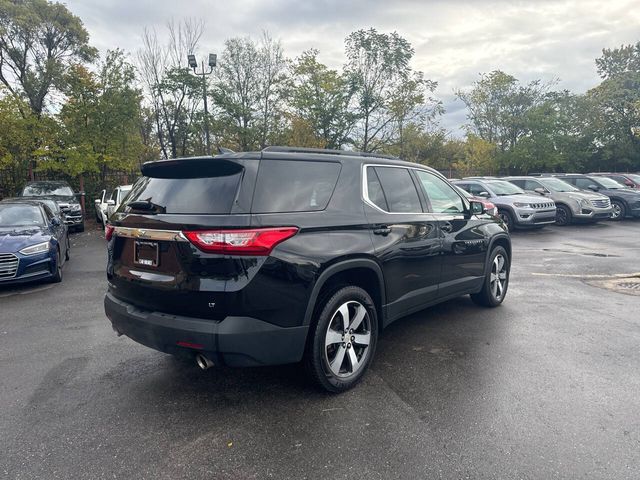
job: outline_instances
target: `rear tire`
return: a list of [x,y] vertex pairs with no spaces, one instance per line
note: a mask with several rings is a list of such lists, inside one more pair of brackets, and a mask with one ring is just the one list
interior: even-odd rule
[[347,286],[338,290],[330,296],[324,305],[320,305],[314,318],[304,359],[305,366],[316,383],[325,390],[335,393],[346,391],[356,385],[363,377],[374,356],[377,341],[378,325],[377,312],[373,301],[368,293],[360,287]]
[[66,241],[66,246],[65,257],[65,261],[69,261],[70,259],[70,241],[68,236],[67,234]]
[[560,226],[566,226],[572,223],[572,215],[571,211],[567,206],[563,205],[557,205],[556,220],[556,224]]
[[495,307],[501,304],[506,296],[509,282],[510,264],[510,259],[505,249],[502,246],[498,246],[493,249],[489,258],[488,266],[482,288],[479,293],[470,295],[473,302],[479,305],[487,307]]

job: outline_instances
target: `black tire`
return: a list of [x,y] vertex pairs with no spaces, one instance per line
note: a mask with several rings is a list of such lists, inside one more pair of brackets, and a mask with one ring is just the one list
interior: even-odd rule
[[[510,263],[510,259],[505,249],[501,246],[496,246],[491,252],[487,266],[487,270],[481,291],[476,294],[471,294],[471,298],[476,304],[487,307],[495,307],[501,304],[506,296],[509,283]],[[504,265],[506,276],[501,290],[494,288],[494,284],[492,280],[494,273],[494,263],[499,255],[504,259]],[[500,296],[496,295],[496,291],[500,291]],[[494,281],[499,281],[499,278]]]
[[626,216],[626,206],[623,201],[616,200],[612,200],[612,205],[613,211],[611,215],[611,221],[619,221],[623,220]]
[[[377,342],[378,324],[376,308],[369,294],[361,288],[354,286],[347,286],[339,289],[318,306],[312,324],[304,360],[305,366],[313,379],[318,385],[329,392],[338,393],[348,390],[357,384],[363,377],[374,356]],[[344,325],[343,311],[347,311],[347,325],[357,323],[355,330],[338,331],[334,327]],[[357,341],[357,337],[369,341],[368,347]],[[361,308],[365,308],[362,318],[357,322]],[[352,358],[356,360],[356,370],[352,373],[354,366]],[[338,341],[328,344],[332,337]]]
[[68,236],[67,234],[66,241],[66,246],[65,257],[65,261],[69,261],[70,259],[70,241]]
[[572,213],[569,207],[562,205],[557,205],[556,218],[556,225],[562,226],[566,226],[572,223]]
[[95,215],[96,221],[98,224],[102,224],[102,220],[101,216],[96,213],[96,217]]
[[62,270],[61,255],[59,249],[57,252],[56,262],[56,266],[55,264],[56,269],[54,274],[50,281],[53,283],[60,283],[62,280]]
[[85,227],[84,222],[83,223],[76,227],[76,232],[83,232],[85,231]]
[[499,218],[504,222],[507,227],[507,230],[510,232],[514,230],[515,228],[515,222],[512,214],[508,210],[500,209],[498,211],[498,218]]

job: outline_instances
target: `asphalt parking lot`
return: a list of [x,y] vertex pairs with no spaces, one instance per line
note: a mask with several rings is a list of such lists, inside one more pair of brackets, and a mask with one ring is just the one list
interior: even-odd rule
[[245,369],[214,368],[205,372],[115,335],[103,313],[102,299],[106,287],[104,241],[98,229],[72,236],[72,258],[65,268],[63,284],[0,288],[0,473],[11,479],[202,478],[214,479],[311,478],[475,478],[544,479],[559,478],[640,479],[640,288],[640,220],[556,228],[513,234],[514,258],[508,297],[502,308],[479,309],[466,297],[423,311],[396,323],[383,333],[374,364],[361,385],[344,395],[324,395],[307,382],[298,366]]

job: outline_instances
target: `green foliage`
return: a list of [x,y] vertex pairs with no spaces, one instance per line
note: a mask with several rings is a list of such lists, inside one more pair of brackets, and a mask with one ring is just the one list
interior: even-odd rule
[[32,111],[39,116],[43,113],[46,98],[54,86],[60,86],[67,68],[75,62],[89,62],[97,56],[97,51],[88,44],[89,36],[80,19],[72,14],[65,5],[44,0],[0,0],[0,80],[12,94],[26,98]]

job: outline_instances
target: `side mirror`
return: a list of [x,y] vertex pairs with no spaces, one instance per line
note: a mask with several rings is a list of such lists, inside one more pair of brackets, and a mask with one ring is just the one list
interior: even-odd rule
[[535,187],[534,192],[535,192],[541,195],[546,195],[548,192],[549,191],[544,188],[540,187],[536,188]]
[[115,200],[114,200],[111,199],[107,201],[107,205],[110,206],[115,206]]
[[481,202],[471,200],[470,203],[470,209],[472,214],[475,215],[480,215],[486,213],[486,209],[484,204]]
[[478,196],[485,198],[489,198],[490,196],[490,195],[487,191],[483,191],[479,193]]
[[61,224],[60,220],[56,217],[55,217],[51,219],[51,224],[56,227],[61,225]]
[[590,184],[589,186],[588,184],[588,189],[592,190],[592,191],[596,192],[600,189],[599,188],[598,186],[594,184]]

